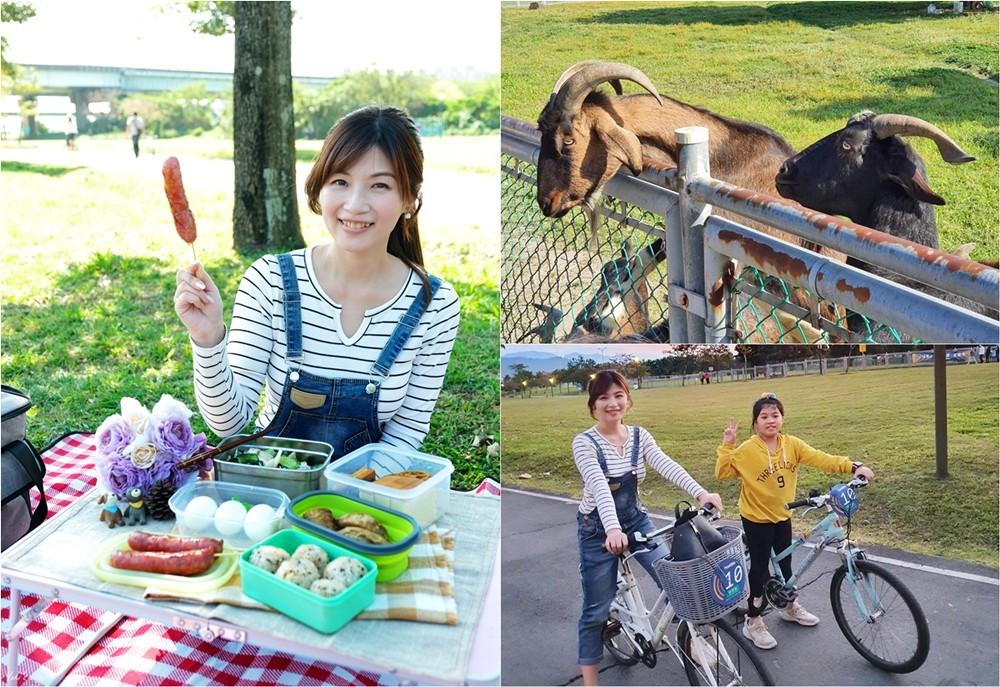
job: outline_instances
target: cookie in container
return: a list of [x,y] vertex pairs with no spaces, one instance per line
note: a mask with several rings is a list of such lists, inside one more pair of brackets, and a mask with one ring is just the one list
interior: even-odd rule
[[358,449],[329,464],[325,471],[328,490],[407,514],[413,517],[421,528],[429,526],[447,511],[449,503],[450,479],[455,467],[448,459],[410,449],[381,444],[371,444]]
[[[316,491],[301,495],[292,500],[286,512],[286,519],[291,526],[323,538],[375,562],[378,567],[378,582],[391,581],[403,573],[408,566],[410,551],[419,538],[422,530],[412,516],[330,491]],[[375,543],[379,537],[367,536],[359,524],[369,518],[374,519],[384,530],[386,543]],[[365,536],[363,541],[347,534]],[[330,519],[318,518],[327,512]]]
[[[337,631],[374,602],[377,567],[374,562],[329,541],[300,530],[286,529],[278,532],[254,547],[243,552],[240,558],[242,589],[244,594],[320,632],[329,634]],[[258,550],[277,549],[288,556],[283,565],[302,560],[294,555],[301,547],[318,547],[330,561],[346,557],[358,561],[363,569],[362,577],[352,581],[350,585],[342,585],[322,576],[310,580],[310,588],[299,585],[293,574],[279,575],[250,561],[260,562],[261,556],[255,554]],[[310,589],[315,583],[318,591]],[[317,580],[326,584],[316,584]],[[327,596],[332,590],[334,595]]]

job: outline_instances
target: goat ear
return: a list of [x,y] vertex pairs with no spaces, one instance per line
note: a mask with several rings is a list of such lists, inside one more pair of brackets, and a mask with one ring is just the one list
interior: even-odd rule
[[893,156],[886,168],[882,170],[881,177],[885,180],[891,181],[897,184],[909,195],[919,201],[935,205],[945,205],[946,201],[929,187],[927,180],[923,177],[913,162],[904,156]]
[[637,176],[642,172],[643,168],[641,145],[637,136],[630,131],[616,125],[608,129],[598,128],[597,132],[600,139],[605,145],[610,156],[618,160],[622,164],[628,167],[633,174]]

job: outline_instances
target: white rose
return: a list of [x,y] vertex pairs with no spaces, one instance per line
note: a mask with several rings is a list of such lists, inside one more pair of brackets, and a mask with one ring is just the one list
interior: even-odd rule
[[173,416],[180,416],[187,421],[193,413],[187,407],[183,402],[179,401],[168,394],[163,394],[159,400],[153,407],[151,414],[159,418]]
[[122,416],[129,425],[140,435],[146,431],[149,421],[150,413],[137,399],[129,397],[124,397],[121,401]]
[[138,437],[129,446],[125,452],[129,457],[134,466],[141,469],[147,469],[153,465],[157,454],[157,449],[144,434]]

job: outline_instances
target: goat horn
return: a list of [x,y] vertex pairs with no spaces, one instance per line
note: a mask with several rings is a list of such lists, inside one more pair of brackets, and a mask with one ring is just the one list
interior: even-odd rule
[[656,89],[645,74],[633,66],[620,63],[595,62],[578,70],[566,79],[555,98],[555,104],[558,110],[562,112],[564,117],[572,117],[579,113],[584,100],[595,87],[604,82],[624,79],[632,81],[643,87],[657,98],[658,102],[662,105],[662,101]]
[[977,159],[966,153],[940,129],[926,121],[912,116],[893,114],[876,115],[872,120],[873,130],[878,138],[883,139],[893,135],[908,136],[920,136],[928,138],[935,142],[943,159],[947,162],[953,164],[963,164]]
[[[603,63],[597,60],[586,60],[577,63],[565,70],[552,88],[551,95],[557,95],[559,91],[569,78],[581,70],[588,67]],[[623,91],[620,79],[613,79],[609,81],[617,95],[622,95]]]

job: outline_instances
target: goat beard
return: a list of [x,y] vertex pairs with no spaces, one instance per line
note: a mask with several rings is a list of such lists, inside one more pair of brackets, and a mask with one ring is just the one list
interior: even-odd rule
[[603,187],[599,187],[584,200],[582,204],[586,211],[588,216],[590,232],[590,249],[595,252],[598,248],[597,233],[603,222],[601,209],[603,198]]

